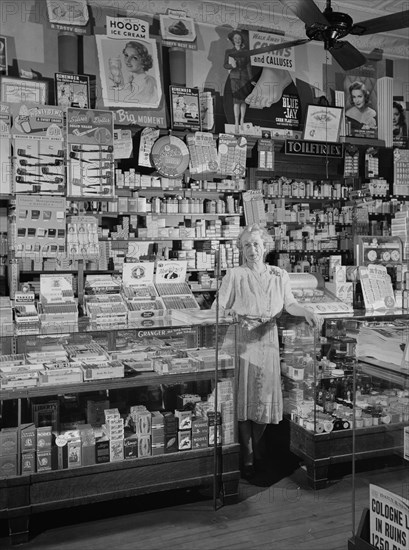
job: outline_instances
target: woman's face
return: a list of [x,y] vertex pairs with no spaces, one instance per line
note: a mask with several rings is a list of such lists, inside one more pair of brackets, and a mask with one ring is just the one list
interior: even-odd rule
[[263,260],[265,249],[264,243],[259,232],[255,232],[253,233],[245,233],[242,239],[242,243],[243,253],[245,261],[249,264],[254,264],[261,263]]
[[139,73],[144,72],[143,63],[142,59],[140,55],[136,49],[129,46],[127,46],[124,51],[125,64],[130,72]]
[[400,113],[399,113],[398,109],[394,108],[393,111],[393,124],[394,126],[398,126],[399,124]]
[[365,95],[363,91],[359,89],[355,89],[357,90],[352,90],[351,95],[352,101],[355,106],[359,109],[363,109],[365,106]]
[[240,34],[234,34],[233,39],[233,43],[236,47],[240,47],[242,44],[242,38]]

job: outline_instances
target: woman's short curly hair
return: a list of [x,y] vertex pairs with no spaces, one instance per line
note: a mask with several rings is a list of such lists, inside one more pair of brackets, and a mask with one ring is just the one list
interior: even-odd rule
[[237,239],[237,246],[240,251],[243,248],[242,243],[243,237],[247,234],[259,233],[262,240],[266,248],[269,248],[273,241],[271,235],[267,232],[265,228],[256,223],[250,224],[243,228],[239,235]]

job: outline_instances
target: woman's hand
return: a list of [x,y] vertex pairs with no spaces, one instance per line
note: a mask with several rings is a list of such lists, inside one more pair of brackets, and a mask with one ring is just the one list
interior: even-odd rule
[[305,309],[305,313],[304,315],[305,319],[309,325],[315,328],[320,328],[322,324],[322,319],[317,315],[313,312],[307,309]]

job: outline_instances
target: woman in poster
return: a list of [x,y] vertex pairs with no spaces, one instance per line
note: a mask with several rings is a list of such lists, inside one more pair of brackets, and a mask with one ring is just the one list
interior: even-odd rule
[[405,115],[403,107],[399,102],[393,101],[393,140],[399,142],[406,139],[408,137],[408,133],[407,124],[405,119]]
[[130,93],[126,97],[127,101],[138,103],[156,103],[158,98],[156,78],[146,73],[153,67],[153,60],[146,47],[141,43],[137,41],[129,41],[126,45],[123,51],[125,66],[130,73],[125,81],[125,89]]
[[377,127],[376,116],[376,111],[369,106],[369,98],[370,94],[363,82],[355,81],[349,87],[350,102],[352,106],[344,114],[351,124],[351,129],[373,129]]
[[229,78],[233,101],[234,120],[235,128],[235,133],[239,133],[239,130],[243,128],[247,105],[245,101],[255,83],[252,79],[252,74],[249,56],[241,57],[233,57],[236,52],[245,49],[245,42],[243,33],[237,29],[229,33],[228,37],[234,48],[227,49],[225,53],[224,64],[224,68],[230,71]]

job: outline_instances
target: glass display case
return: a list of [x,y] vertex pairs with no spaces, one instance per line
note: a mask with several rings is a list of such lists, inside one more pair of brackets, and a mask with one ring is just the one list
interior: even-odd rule
[[[318,334],[307,327],[304,321],[286,317],[281,320],[282,367],[284,395],[284,411],[289,431],[290,450],[304,461],[309,485],[315,489],[326,487],[330,466],[339,463],[350,463],[354,460],[386,456],[402,451],[403,439],[403,426],[408,423],[408,358],[405,365],[392,370],[391,361],[401,362],[404,355],[403,351],[409,330],[409,319],[407,315],[391,314],[361,314],[355,313],[348,316],[325,317],[322,334]],[[367,342],[369,327],[384,326],[391,332],[397,331],[397,336],[392,339],[394,347],[393,352],[388,348],[386,329],[376,335],[377,347],[384,355],[384,361],[375,360],[371,355],[376,351],[372,338]]]
[[[406,548],[409,543],[409,442],[409,320],[407,316],[399,318],[373,318],[369,320],[345,321],[340,330],[356,340],[355,353],[356,363],[353,374],[352,471],[352,536],[348,542],[349,550],[393,549],[400,550]],[[361,484],[356,461],[366,458],[375,459],[382,457],[382,462],[376,461],[377,470],[370,483]]]
[[172,318],[145,321],[118,330],[113,327],[97,328],[80,321],[76,332],[64,332],[64,327],[49,329],[44,333],[1,337],[0,376],[1,429],[0,434],[0,517],[9,519],[11,541],[15,543],[26,541],[29,535],[29,518],[32,513],[183,487],[213,486],[213,498],[228,503],[238,498],[239,450],[235,417],[236,326],[223,320],[217,324],[208,316],[185,323]]

